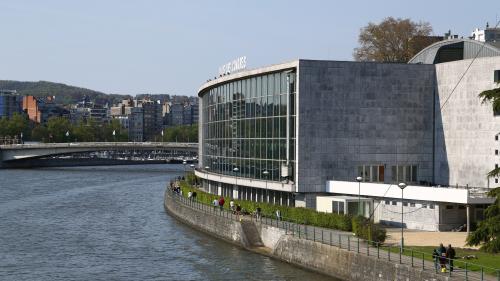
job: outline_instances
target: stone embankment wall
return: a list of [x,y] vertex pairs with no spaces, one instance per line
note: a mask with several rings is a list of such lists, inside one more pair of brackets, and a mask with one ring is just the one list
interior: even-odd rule
[[[399,264],[349,251],[317,242],[298,238],[291,235],[287,235],[283,229],[259,223],[254,224],[260,236],[260,240],[263,245],[254,246],[249,244],[246,234],[241,222],[228,218],[204,212],[176,200],[171,196],[175,196],[166,191],[164,205],[167,212],[181,221],[193,227],[209,234],[250,250],[311,270],[319,272],[343,280],[351,280],[355,281],[368,280],[378,281],[401,280],[452,280],[452,278],[442,275],[435,274],[430,271],[423,271],[407,265]],[[247,220],[247,223],[255,223]]]

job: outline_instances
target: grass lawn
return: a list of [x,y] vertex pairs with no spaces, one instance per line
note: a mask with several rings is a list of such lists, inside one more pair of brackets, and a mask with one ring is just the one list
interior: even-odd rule
[[[484,266],[484,272],[490,275],[496,275],[497,273],[494,269],[500,270],[500,254],[487,253],[477,250],[469,249],[455,248],[456,254],[456,259],[454,262],[455,267],[465,268],[465,263],[467,263],[468,270],[475,271],[480,271],[480,266]],[[427,260],[432,261],[432,255],[433,249],[438,247],[424,246],[407,246],[404,253],[407,256],[411,256],[411,250],[414,250],[414,257],[421,258],[421,253],[425,253],[424,257]],[[478,259],[471,259],[467,260],[461,258],[464,256],[470,256],[474,255]],[[391,252],[399,253],[399,247],[391,247]]]

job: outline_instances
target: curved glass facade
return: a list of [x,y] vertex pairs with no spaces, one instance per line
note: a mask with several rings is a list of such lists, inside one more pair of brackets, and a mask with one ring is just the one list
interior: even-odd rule
[[[228,175],[275,181],[294,180],[292,169],[295,161],[295,125],[296,75],[294,70],[289,70],[250,77],[220,84],[201,93],[203,121],[202,127],[203,149],[203,167],[207,167],[211,172]],[[289,129],[289,140],[287,143],[287,125]]]

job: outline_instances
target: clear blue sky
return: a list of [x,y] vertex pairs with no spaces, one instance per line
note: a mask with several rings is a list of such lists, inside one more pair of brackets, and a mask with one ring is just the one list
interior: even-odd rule
[[92,0],[70,1],[35,0],[31,1],[15,0],[0,0],[0,79],[31,81],[46,80],[74,85],[111,93],[135,94],[140,93],[163,93],[193,95],[204,81],[216,75],[220,65],[242,55],[246,55],[248,67],[253,68],[299,58],[340,60],[352,60],[352,50],[356,47],[359,30],[369,22],[378,22],[388,16],[410,18],[415,21],[429,21],[438,36],[451,29],[453,33],[466,36],[476,27],[484,27],[487,21],[493,26],[497,16],[500,20],[500,1],[400,1],[287,1],[283,0],[253,1],[158,1]]

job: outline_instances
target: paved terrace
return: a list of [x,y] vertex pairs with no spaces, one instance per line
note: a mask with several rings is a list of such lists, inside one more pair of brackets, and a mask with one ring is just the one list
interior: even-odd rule
[[79,143],[54,143],[24,144],[0,145],[0,161],[12,161],[24,159],[45,157],[49,156],[74,153],[85,152],[127,150],[168,150],[173,151],[197,153],[198,149],[198,143],[156,142],[81,142]]

